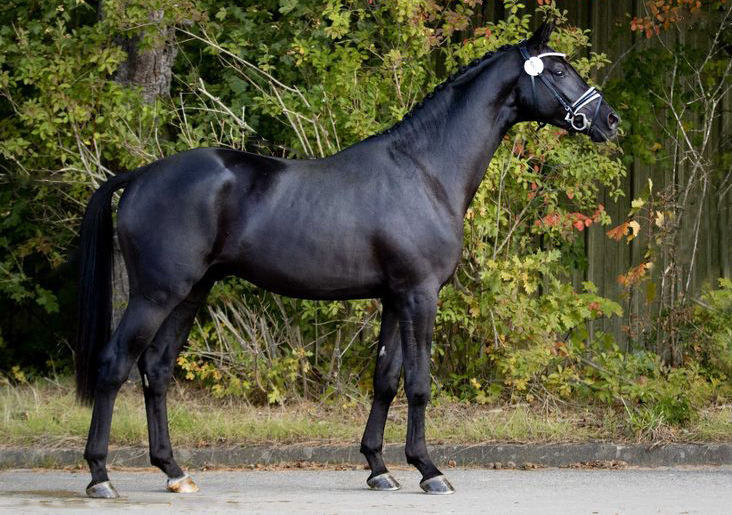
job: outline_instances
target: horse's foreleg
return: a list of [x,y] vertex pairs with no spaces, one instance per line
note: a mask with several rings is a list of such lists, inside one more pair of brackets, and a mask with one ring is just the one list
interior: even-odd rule
[[204,281],[195,286],[187,298],[180,303],[163,322],[152,343],[141,356],[138,364],[142,379],[147,418],[150,454],[151,463],[161,469],[168,477],[167,485],[169,490],[179,493],[186,493],[198,491],[196,484],[179,466],[174,458],[169,434],[166,401],[167,390],[174,370],[176,359],[186,341],[198,310],[210,290],[212,282]]
[[87,494],[92,497],[111,498],[119,495],[109,481],[106,468],[106,462],[110,430],[114,404],[118,391],[128,376],[131,369],[141,352],[145,349],[172,308],[166,304],[154,303],[142,296],[131,297],[130,302],[120,323],[114,334],[99,356],[99,369],[95,388],[93,412],[84,456],[90,467],[92,479],[87,488]]
[[430,360],[431,342],[435,319],[437,302],[437,289],[417,289],[405,295],[400,299],[399,312],[399,321],[402,342],[405,389],[408,401],[408,421],[406,446],[405,450],[407,462],[415,466],[423,476],[420,486],[425,492],[432,494],[449,494],[455,491],[429,457],[425,439],[425,410],[431,394]]
[[399,339],[398,324],[398,316],[392,304],[385,300],[383,304],[383,311],[377,353],[377,358],[373,381],[374,391],[374,398],[366,427],[361,444],[361,450],[369,464],[371,471],[367,483],[373,490],[396,490],[400,488],[398,482],[389,474],[384,462],[382,454],[384,429],[390,405],[397,392],[402,364],[402,351]]

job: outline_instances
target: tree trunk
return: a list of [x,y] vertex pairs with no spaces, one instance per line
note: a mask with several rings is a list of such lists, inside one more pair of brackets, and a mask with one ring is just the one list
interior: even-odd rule
[[[125,86],[140,88],[144,101],[153,104],[158,98],[170,95],[172,69],[178,50],[175,44],[175,28],[164,25],[164,14],[162,10],[154,10],[149,13],[150,26],[142,33],[138,33],[130,37],[122,37],[117,41],[127,54],[127,59],[120,65],[113,80]],[[129,296],[129,281],[116,236],[115,235],[113,275],[113,327],[117,326],[125,310]],[[104,2],[99,3],[99,18],[104,17]],[[142,40],[148,40],[148,44],[144,45]]]
[[[167,27],[163,24],[163,10],[157,10],[150,13],[149,17],[152,24],[145,34],[139,34],[122,40],[121,45],[128,55],[127,60],[120,65],[115,76],[116,81],[126,86],[141,87],[144,100],[152,104],[158,97],[169,95],[172,75],[172,68],[177,52],[177,47],[174,43],[175,33],[174,27]],[[151,36],[153,43],[149,48],[140,48],[144,36]]]

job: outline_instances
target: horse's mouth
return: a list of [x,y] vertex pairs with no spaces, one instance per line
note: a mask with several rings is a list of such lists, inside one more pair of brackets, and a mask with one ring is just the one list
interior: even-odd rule
[[568,124],[567,131],[571,134],[583,134],[589,137],[593,142],[598,143],[616,139],[617,137],[617,129],[610,129],[604,130],[596,125],[592,125],[589,129],[578,131]]
[[617,139],[618,132],[617,129],[610,129],[604,130],[597,126],[594,125],[589,128],[588,134],[593,142],[597,142],[598,143],[612,140]]

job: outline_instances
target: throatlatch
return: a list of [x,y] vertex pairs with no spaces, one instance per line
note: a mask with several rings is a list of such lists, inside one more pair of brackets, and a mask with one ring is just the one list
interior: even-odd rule
[[[565,119],[576,132],[589,131],[596,119],[601,105],[602,95],[595,87],[590,87],[577,99],[572,104],[543,76],[544,65],[542,59],[544,57],[555,56],[565,58],[565,54],[556,52],[543,53],[536,56],[530,56],[525,39],[518,46],[524,61],[524,71],[531,77],[532,85],[532,92],[534,108],[536,109],[537,104],[535,77],[538,77],[560,103],[566,111]],[[597,100],[592,118],[588,124],[587,116],[579,110]],[[540,128],[547,124],[539,122]],[[577,122],[581,121],[581,125]]]

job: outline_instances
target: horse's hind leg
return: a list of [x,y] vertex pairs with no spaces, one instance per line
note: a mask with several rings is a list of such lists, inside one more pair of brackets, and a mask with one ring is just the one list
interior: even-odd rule
[[174,369],[176,358],[186,341],[198,310],[214,282],[204,279],[194,287],[188,297],[179,304],[164,321],[151,344],[140,357],[138,364],[142,379],[147,418],[151,463],[161,469],[168,477],[167,485],[169,490],[179,493],[188,493],[198,491],[198,487],[188,475],[184,473],[174,459],[169,434],[166,401],[166,394]]
[[377,354],[377,358],[373,381],[374,391],[374,398],[366,427],[361,444],[361,450],[369,464],[371,473],[367,481],[368,486],[375,490],[396,490],[400,488],[399,483],[389,473],[385,465],[382,454],[384,429],[390,405],[397,392],[402,364],[402,350],[399,337],[397,314],[393,306],[388,300],[384,300]]
[[131,297],[126,311],[112,337],[99,356],[99,366],[94,396],[94,404],[90,428],[84,456],[90,467],[92,479],[87,488],[87,494],[92,497],[117,497],[118,493],[109,482],[106,467],[110,429],[115,399],[121,386],[127,378],[134,363],[153,338],[163,321],[180,301],[180,297],[168,294],[157,296],[155,302],[146,296],[137,294]]

